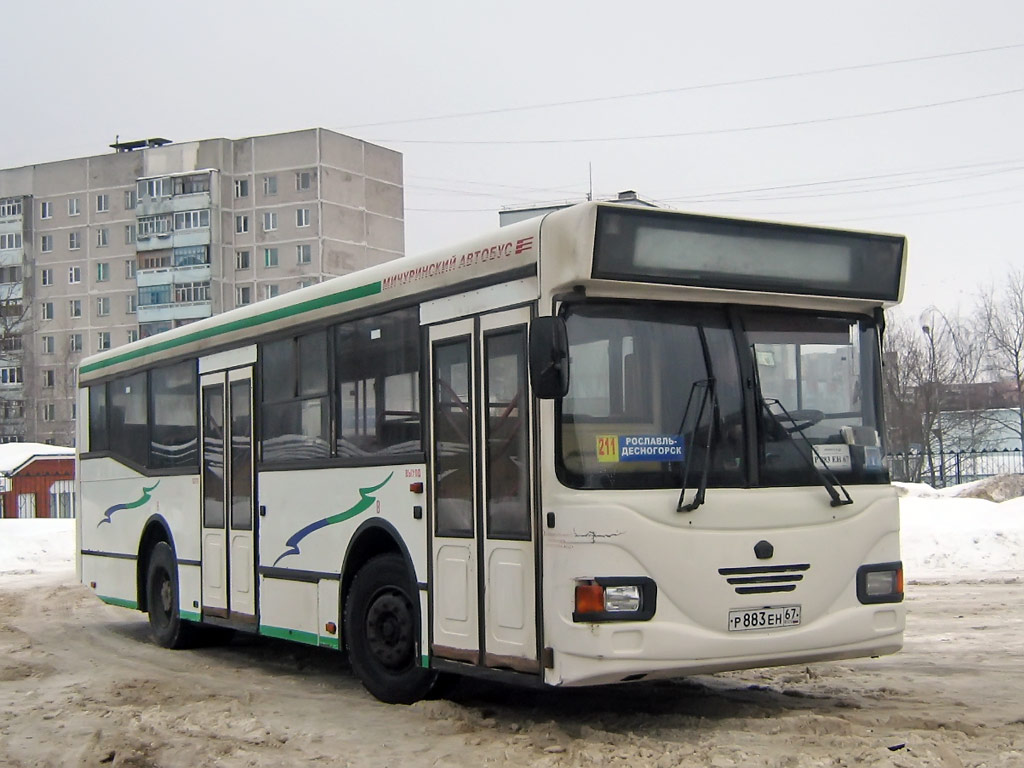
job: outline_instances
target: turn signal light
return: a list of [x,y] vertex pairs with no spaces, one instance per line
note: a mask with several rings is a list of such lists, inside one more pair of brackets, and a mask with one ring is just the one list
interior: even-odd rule
[[577,585],[575,589],[575,608],[576,612],[581,614],[602,612],[605,610],[604,601],[604,588],[598,584],[594,583],[583,583]]

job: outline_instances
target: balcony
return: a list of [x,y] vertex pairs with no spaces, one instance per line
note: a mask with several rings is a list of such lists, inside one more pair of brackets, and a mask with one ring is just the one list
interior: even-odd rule
[[212,316],[212,301],[208,300],[177,303],[137,305],[137,318],[139,323],[167,321],[196,320]]

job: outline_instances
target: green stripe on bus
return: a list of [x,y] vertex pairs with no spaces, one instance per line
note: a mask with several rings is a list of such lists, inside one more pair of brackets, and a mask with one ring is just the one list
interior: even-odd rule
[[105,603],[116,606],[132,609],[138,609],[138,604],[134,601],[118,598],[100,595],[97,596]]
[[196,622],[200,622],[202,617],[200,613],[190,611],[180,610],[180,617],[185,620]]
[[421,655],[421,666],[424,668],[429,668],[430,666],[429,657],[426,655]]
[[80,373],[87,373],[152,354],[235,331],[252,327],[316,310],[378,294],[382,291],[381,281],[372,283],[296,304],[269,311],[223,324],[216,327],[190,333],[178,338],[157,341],[141,349],[123,353],[106,359],[81,366]]
[[320,644],[320,639],[318,635],[314,633],[265,625],[259,626],[259,634],[270,637],[280,639],[290,640],[315,646]]
[[325,636],[319,636],[319,645],[322,647],[326,647],[331,648],[337,650],[339,649],[339,640],[337,637]]

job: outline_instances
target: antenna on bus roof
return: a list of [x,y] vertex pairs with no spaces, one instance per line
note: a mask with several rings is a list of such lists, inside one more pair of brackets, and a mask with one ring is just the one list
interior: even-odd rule
[[589,182],[589,190],[587,196],[587,201],[593,201],[593,191],[592,168],[592,162],[588,162]]

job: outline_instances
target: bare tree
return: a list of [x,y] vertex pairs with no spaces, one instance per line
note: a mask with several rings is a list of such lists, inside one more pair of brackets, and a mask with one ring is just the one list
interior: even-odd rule
[[1003,424],[1017,435],[1024,450],[1024,271],[1017,268],[1011,268],[999,289],[993,288],[981,296],[980,303],[988,338],[988,363],[991,371],[996,377],[1010,382],[1015,394],[1015,413],[1012,418],[1003,420]]
[[25,300],[22,279],[22,266],[0,267],[0,435],[7,439],[25,439],[24,365],[23,332],[30,304]]

